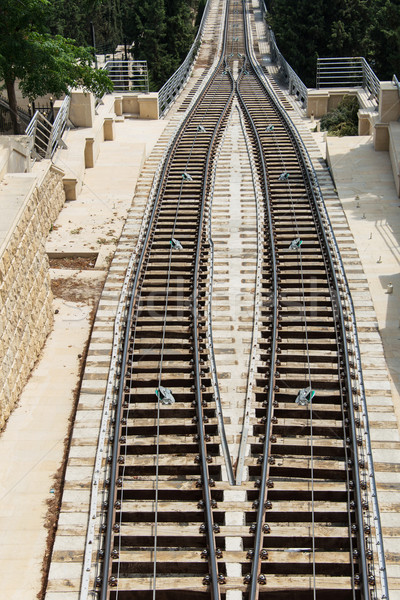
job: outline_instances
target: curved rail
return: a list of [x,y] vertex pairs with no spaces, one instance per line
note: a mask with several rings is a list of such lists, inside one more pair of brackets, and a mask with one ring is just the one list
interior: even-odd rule
[[[194,270],[193,309],[193,328],[195,363],[194,362],[196,386],[195,389],[198,419],[202,430],[199,434],[200,440],[200,452],[203,476],[204,495],[208,542],[209,560],[211,572],[212,600],[219,598],[218,574],[218,570],[213,528],[213,521],[211,511],[211,500],[210,487],[207,478],[207,455],[205,445],[205,434],[202,416],[202,401],[199,352],[198,321],[198,301],[199,279],[199,266],[202,238],[200,234],[198,237]],[[209,173],[212,152],[219,129],[234,95],[233,90],[222,114],[221,114],[210,142],[210,147],[207,155],[205,172]],[[207,190],[203,186],[200,215],[200,225],[204,220],[204,211],[207,194]]]
[[[343,354],[343,384],[339,382],[339,397],[343,418],[343,432],[345,415],[349,417],[349,448],[344,451],[346,461],[347,495],[349,499],[349,470],[353,477],[355,503],[353,509],[356,525],[350,536],[356,531],[359,553],[357,560],[363,600],[369,599],[369,577],[364,530],[362,483],[358,466],[360,461],[357,434],[357,420],[353,409],[352,370],[346,335],[346,316],[341,303],[342,291],[335,262],[339,261],[340,279],[345,282],[351,321],[355,327],[354,311],[340,258],[310,159],[299,136],[290,119],[281,107],[254,57],[246,1],[242,0],[243,11],[245,55],[230,53],[228,66],[226,55],[229,10],[225,14],[224,36],[221,53],[214,73],[199,94],[199,99],[203,98],[219,78],[225,84],[229,81],[217,110],[212,98],[208,99],[214,113],[212,129],[207,134],[207,148],[202,155],[201,187],[196,206],[196,232],[194,237],[192,265],[190,309],[191,313],[193,382],[195,417],[199,450],[198,460],[201,476],[198,486],[201,490],[205,521],[204,525],[207,547],[201,555],[207,559],[210,573],[204,578],[212,600],[220,600],[220,586],[225,576],[218,570],[218,560],[222,554],[216,547],[216,534],[220,527],[214,523],[212,484],[208,463],[213,459],[207,453],[206,419],[203,407],[207,404],[202,366],[204,349],[204,335],[201,331],[202,298],[204,294],[202,253],[206,224],[205,214],[208,197],[215,150],[233,99],[237,96],[253,141],[253,152],[258,158],[258,172],[265,199],[265,236],[269,260],[268,272],[271,280],[271,326],[268,331],[269,367],[266,372],[266,410],[261,468],[252,554],[251,572],[245,579],[245,584],[249,584],[249,600],[257,600],[260,595],[260,585],[265,582],[261,567],[262,545],[266,524],[265,508],[268,502],[269,475],[272,453],[275,396],[278,360],[280,301],[279,253],[277,249],[274,210],[270,196],[270,183],[260,127],[240,87],[245,78],[254,78],[272,103],[295,150],[310,207],[311,218],[321,250],[321,259],[329,282],[332,318],[336,332],[335,342]],[[200,105],[193,101],[170,146],[160,175],[160,179],[131,286],[130,299],[126,319],[127,332],[123,344],[120,372],[120,380],[115,408],[111,463],[108,476],[110,481],[103,554],[103,565],[100,598],[106,600],[110,597],[109,585],[115,585],[116,578],[111,576],[112,562],[112,545],[115,523],[119,465],[125,458],[119,455],[125,419],[123,415],[125,387],[124,375],[132,375],[133,368],[129,361],[132,340],[128,333],[137,320],[143,281],[146,275],[155,232],[164,230],[164,244],[171,223],[174,232],[178,216],[180,195],[173,222],[167,210],[164,222],[159,220],[172,162],[183,139],[185,128],[200,131],[199,121],[191,121]],[[154,596],[156,588],[158,470],[160,399],[158,395],[157,443],[154,551]],[[166,280],[164,317],[162,349],[164,345],[170,288],[172,251],[170,249]],[[363,405],[365,402],[356,331],[354,331],[356,359]],[[237,68],[236,57],[243,61],[236,82],[231,72]],[[368,468],[373,471],[371,448],[367,437]],[[186,150],[182,149],[177,161],[181,164]],[[350,559],[353,576],[353,591],[356,584],[353,564]],[[311,461],[313,456],[312,429],[311,423]],[[163,358],[161,357],[159,383],[161,379]],[[233,476],[227,464],[230,481],[232,485]],[[196,133],[190,152],[191,156],[197,135]],[[349,528],[352,523],[348,510]],[[226,447],[223,455],[230,455]],[[364,422],[368,425],[365,409]],[[374,525],[380,531],[380,522]],[[203,115],[209,110],[203,107]],[[182,177],[189,175],[184,170]]]
[[[210,584],[213,600],[219,600],[218,571],[214,537],[213,521],[211,507],[211,498],[204,430],[203,417],[199,353],[197,292],[199,275],[199,263],[201,244],[201,236],[199,233],[197,244],[194,272],[193,303],[192,307],[193,316],[195,390],[197,418],[199,430],[200,459],[201,463],[203,496],[206,520],[208,559],[211,573]],[[129,336],[125,335],[121,362],[120,381],[114,418],[116,425],[112,447],[112,460],[110,469],[109,508],[107,514],[105,539],[103,557],[103,572],[100,596],[101,600],[106,600],[108,596],[110,577],[113,524],[115,516],[114,500],[117,486],[116,479],[117,475],[123,401],[124,393],[123,376],[127,369],[127,363],[129,344]],[[126,331],[131,328],[134,315],[134,307],[139,293],[142,275],[142,268],[151,240],[152,226],[155,221],[163,187],[170,161],[180,138],[196,107],[194,103],[187,113],[180,128],[177,133],[168,153],[161,173],[159,187],[154,202],[142,248],[137,264],[126,321]],[[226,102],[225,107],[218,120],[213,133],[207,154],[199,221],[200,229],[203,222],[204,207],[206,195],[206,184],[214,142],[233,96],[233,89]],[[216,77],[223,60],[227,28],[225,24],[225,34],[223,44],[223,50],[214,73]],[[207,90],[213,79],[211,79],[203,93]],[[229,14],[227,9],[225,17],[226,22]]]
[[[272,264],[272,300],[273,304],[272,321],[272,332],[270,360],[271,364],[268,387],[267,400],[268,404],[267,417],[264,446],[259,500],[256,523],[254,551],[254,559],[252,567],[250,598],[253,600],[256,596],[257,591],[262,532],[265,520],[265,507],[268,471],[268,458],[270,454],[271,438],[271,426],[273,414],[273,402],[275,382],[275,371],[274,367],[276,360],[276,354],[278,331],[277,327],[278,317],[278,294],[277,265],[272,218],[269,199],[267,177],[265,164],[262,147],[258,132],[244,101],[238,87],[240,80],[236,85],[236,91],[247,119],[251,126],[256,145],[257,152],[259,157],[262,171],[262,182],[265,194],[265,202],[269,233],[271,258]],[[244,66],[241,73],[242,76],[244,70]]]
[[[328,260],[330,274],[332,278],[334,291],[337,298],[336,305],[344,354],[346,387],[348,399],[348,413],[350,417],[352,456],[354,466],[353,475],[355,479],[356,511],[357,533],[359,541],[358,545],[360,553],[359,561],[360,567],[361,584],[364,598],[369,598],[368,571],[364,536],[363,517],[363,508],[360,475],[358,467],[359,459],[356,424],[353,406],[354,404],[349,353],[346,341],[346,326],[343,308],[341,304],[341,293],[331,249],[322,216],[319,207],[321,201],[316,192],[316,177],[308,153],[304,153],[304,143],[300,140],[297,131],[288,115],[281,107],[279,102],[275,102],[276,106],[298,146],[300,151],[300,156],[315,208]],[[244,19],[246,34],[245,32],[246,53],[259,80],[270,96],[271,88],[266,86],[266,78],[260,76],[260,68],[249,45],[248,14]],[[259,558],[260,544],[256,538],[254,552],[254,560],[252,573],[250,599],[254,600],[257,596],[257,579],[259,571]],[[265,490],[267,467],[267,445],[268,433],[271,428],[271,421],[272,413],[269,401],[266,429],[266,437],[261,486],[261,490]],[[261,536],[264,508],[261,502],[262,491],[261,493],[257,521],[257,534]],[[354,308],[352,304],[350,292],[346,285],[352,320],[355,326]],[[372,470],[372,458],[369,443],[368,448],[368,459]],[[361,368],[358,356],[358,372],[361,374]],[[362,374],[361,375],[360,386],[363,391]],[[384,581],[383,589],[386,593],[387,587]],[[246,4],[243,0],[244,11],[246,15]],[[340,256],[336,244],[335,253]],[[332,229],[329,221],[328,225],[332,232]],[[376,496],[375,488],[372,495]],[[342,276],[344,272],[341,263]],[[358,341],[355,335],[356,347]],[[257,135],[257,144],[260,144]],[[274,371],[272,366],[270,372]],[[265,171],[263,166],[263,176]]]

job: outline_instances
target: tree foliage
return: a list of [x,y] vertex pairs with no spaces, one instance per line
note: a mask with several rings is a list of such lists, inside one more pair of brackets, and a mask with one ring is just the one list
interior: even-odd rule
[[192,45],[198,23],[204,8],[206,0],[130,0],[126,1],[112,0],[52,0],[49,12],[49,22],[52,33],[76,39],[80,44],[91,43],[89,28],[90,21],[94,23],[96,38],[96,47],[101,49],[106,47],[109,54],[118,44],[134,42],[133,56],[138,60],[147,60],[149,69],[151,88],[157,91],[179,66]]
[[112,90],[112,84],[104,72],[92,69],[93,57],[90,48],[75,45],[74,40],[57,35],[53,36],[48,33],[46,24],[48,0],[25,0],[20,2],[13,0],[1,0],[0,9],[0,79],[4,80],[8,95],[15,132],[18,132],[17,110],[15,92],[15,83],[18,78],[21,92],[32,100],[36,97],[50,93],[57,97],[68,92],[69,88],[80,86],[99,95]]
[[334,2],[326,2],[322,0],[271,0],[268,4],[268,21],[275,33],[280,50],[290,64],[309,87],[315,86],[316,57],[366,56],[380,79],[391,79],[392,75],[400,72],[400,4],[398,0],[338,0]]
[[198,9],[203,10],[202,0],[160,0],[130,0],[132,1],[123,5],[124,33],[127,38],[134,41],[134,58],[138,60],[147,60],[149,68],[152,89],[158,90],[179,66],[185,57],[193,42],[195,35],[195,25]]

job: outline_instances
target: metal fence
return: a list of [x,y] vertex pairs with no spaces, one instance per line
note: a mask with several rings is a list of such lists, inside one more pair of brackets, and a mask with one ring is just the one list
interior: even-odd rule
[[400,96],[400,83],[396,75],[393,75],[392,82],[397,88]]
[[361,87],[368,91],[370,95],[370,99],[379,104],[380,81],[364,57],[337,57],[333,58],[317,58],[317,68],[316,85],[317,89],[324,87]]
[[[0,97],[0,132],[4,134],[14,134],[13,123],[11,117],[11,110],[10,106],[8,102],[4,97]],[[24,110],[18,107],[17,112],[19,122],[26,127],[32,117]]]
[[67,125],[70,102],[70,96],[67,95],[62,104],[53,123],[50,122],[41,112],[37,110],[26,129],[25,134],[33,138],[32,154],[34,159],[43,159],[41,158],[51,159],[58,147],[66,147],[62,139],[63,134]]
[[168,110],[186,84],[191,74],[193,64],[197,56],[198,50],[199,50],[206,20],[210,9],[210,0],[208,0],[203,13],[201,22],[195,40],[184,61],[178,69],[164,85],[159,91],[158,96],[160,119]]
[[267,27],[267,36],[270,46],[270,52],[273,63],[274,62],[278,65],[280,73],[284,78],[289,90],[289,94],[294,95],[304,108],[306,108],[308,103],[308,89],[297,74],[282,55],[277,45],[274,33],[271,28]]
[[147,61],[119,60],[114,60],[110,61],[107,61],[102,68],[107,71],[108,76],[114,84],[114,92],[133,92],[133,91],[145,93],[149,92],[149,83]]
[[[276,63],[279,68],[279,71],[285,80],[285,82],[289,89],[290,94],[295,96],[304,109],[307,107],[308,99],[308,88],[289,64],[281,53],[277,45],[275,35],[271,28],[267,24],[267,37],[270,47],[271,60]],[[268,13],[264,0],[260,4],[261,13],[264,19]]]

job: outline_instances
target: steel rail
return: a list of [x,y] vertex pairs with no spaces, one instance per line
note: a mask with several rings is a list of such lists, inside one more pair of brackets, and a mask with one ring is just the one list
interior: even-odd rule
[[[292,132],[303,155],[307,169],[308,175],[312,183],[317,203],[319,204],[327,223],[327,231],[331,240],[332,248],[338,263],[338,269],[344,284],[347,302],[349,306],[349,314],[352,324],[353,343],[356,360],[357,376],[360,389],[360,397],[363,410],[364,432],[368,466],[368,471],[373,509],[375,533],[383,600],[389,600],[389,591],[381,521],[378,500],[371,441],[369,431],[369,423],[365,389],[361,359],[360,347],[358,337],[355,310],[348,281],[343,262],[333,228],[324,200],[317,176],[314,169],[310,155],[303,141],[289,116],[285,114],[286,118],[293,126]],[[271,95],[276,97],[275,93],[262,72],[260,72],[261,78],[269,89]],[[398,84],[398,78],[394,76],[393,83]]]
[[[198,302],[199,270],[200,256],[202,241],[200,231],[197,242],[195,266],[194,265],[193,314],[193,341],[195,361],[194,360],[195,382],[195,393],[197,409],[198,422],[202,429],[199,433],[200,450],[203,479],[206,520],[209,546],[209,560],[211,571],[212,599],[216,600],[220,597],[218,583],[218,571],[214,540],[214,533],[212,527],[211,497],[209,484],[206,480],[206,474],[208,470],[205,443],[205,434],[202,416],[202,401],[200,368],[198,326]],[[223,111],[220,116],[214,130],[207,156],[205,168],[205,174],[209,173],[211,160],[216,138],[218,134],[221,124],[225,117],[234,95],[233,89]],[[200,214],[200,230],[203,222],[205,205],[208,195],[208,191],[204,184],[202,194]]]
[[[276,256],[273,226],[268,188],[266,167],[263,154],[261,141],[256,127],[244,100],[240,92],[239,85],[244,69],[243,65],[236,87],[236,91],[244,113],[253,131],[257,152],[259,156],[262,175],[262,184],[264,188],[266,213],[269,232],[272,268],[272,298],[273,304],[271,342],[270,367],[267,402],[268,400],[267,420],[265,430],[265,434],[262,469],[259,500],[257,515],[254,550],[254,559],[252,564],[250,598],[252,600],[256,597],[257,591],[262,532],[265,515],[266,488],[268,473],[268,459],[271,440],[271,428],[273,413],[273,402],[275,382],[275,366],[278,331],[277,323],[278,317],[278,286]],[[247,37],[247,29],[245,24],[245,41]]]
[[[372,452],[372,447],[369,432],[369,424],[365,390],[357,328],[357,324],[354,306],[347,277],[334,231],[324,200],[317,176],[314,169],[310,155],[302,139],[298,133],[289,115],[285,114],[286,120],[292,124],[292,132],[303,155],[310,183],[314,192],[316,202],[320,209],[316,213],[320,215],[321,210],[328,226],[324,230],[330,238],[333,251],[338,264],[338,269],[343,280],[346,292],[346,297],[349,307],[349,314],[352,324],[354,343],[354,351],[356,356],[357,374],[360,390],[360,395],[363,411],[364,428],[368,467],[374,518],[374,524],[376,532],[376,544],[380,567],[380,575],[383,594],[382,600],[389,599],[389,591],[381,521],[379,507],[377,500],[377,491]],[[268,88],[271,95],[275,97],[274,89]],[[264,84],[269,87],[267,79]],[[261,72],[261,79],[265,79]],[[275,100],[279,108],[279,101]]]
[[211,190],[209,204],[209,210],[207,222],[207,231],[210,248],[209,271],[210,269],[210,283],[208,293],[209,297],[207,309],[208,317],[207,322],[211,369],[211,377],[214,390],[216,406],[216,412],[218,421],[221,444],[222,449],[225,460],[227,475],[230,485],[235,485],[235,478],[231,458],[229,452],[229,447],[223,422],[223,415],[221,398],[214,350],[212,326],[213,322],[212,315],[212,301],[214,285],[214,242],[212,236],[212,208],[214,197],[214,192],[216,173],[220,154],[224,141],[227,129],[226,127],[219,146],[218,153],[214,161],[211,185]]
[[[310,198],[313,202],[319,225],[320,231],[327,255],[334,288],[337,298],[337,308],[342,336],[348,399],[348,411],[350,416],[351,436],[354,469],[353,473],[355,481],[357,535],[359,542],[361,582],[364,600],[368,600],[369,596],[368,571],[363,528],[363,514],[360,475],[358,467],[358,458],[357,435],[353,402],[352,381],[345,323],[344,314],[340,299],[340,290],[333,258],[315,191],[311,175],[312,165],[308,164],[302,150],[303,144],[297,144],[298,135],[293,123],[286,113],[275,99],[275,94],[269,94],[269,87],[265,84],[266,79],[259,74],[259,66],[254,56],[254,51],[249,45],[250,38],[248,24],[248,14],[245,0],[243,0],[245,36],[246,53],[258,79],[275,105],[286,124],[288,130],[299,151],[299,158],[310,189]],[[250,600],[255,600],[256,596],[257,579],[254,567],[255,562],[259,560],[260,540],[255,541],[254,559],[252,573]],[[260,502],[258,507],[257,532],[261,534],[261,525],[263,517],[264,506]],[[264,453],[262,476],[266,476],[268,461]],[[272,414],[271,406],[268,405],[267,427],[268,431]],[[271,357],[271,365],[270,380],[274,369],[274,363]],[[261,494],[264,494],[263,482],[261,484]],[[334,306],[334,297],[331,302]],[[264,448],[269,449],[265,443]],[[269,401],[271,390],[269,390]]]
[[[210,488],[207,474],[208,470],[205,450],[203,418],[199,419],[202,413],[201,396],[201,385],[198,352],[197,313],[197,296],[196,283],[198,279],[199,261],[199,250],[201,242],[201,234],[198,238],[193,296],[194,326],[195,374],[196,383],[195,392],[197,400],[196,407],[198,414],[198,426],[203,428],[199,435],[201,451],[201,465],[203,476],[203,494],[205,507],[207,534],[209,549],[209,561],[212,577],[211,583],[213,592],[213,600],[219,600],[218,572],[212,523],[211,500]],[[124,391],[123,378],[126,371],[129,346],[129,336],[125,334],[121,360],[120,378],[115,413],[115,423],[114,438],[112,444],[112,460],[110,469],[109,506],[106,522],[106,528],[104,548],[103,571],[100,594],[100,600],[107,600],[108,590],[108,582],[111,566],[111,557],[112,530],[115,512],[114,504],[118,463],[119,434],[121,426],[121,417]],[[146,254],[164,183],[171,159],[187,124],[195,111],[197,104],[193,104],[186,114],[166,156],[160,176],[159,185],[150,217],[141,252],[137,263],[126,320],[126,332],[131,325],[134,306],[140,283],[142,265]],[[226,9],[224,33],[221,54],[213,75],[201,94],[199,99],[204,95],[217,75],[224,58],[229,10]],[[206,177],[203,186],[201,217],[204,213]],[[224,115],[233,96],[233,89],[229,99],[225,106]],[[207,160],[207,166],[210,160],[212,145],[210,145]],[[215,129],[219,128],[222,118],[221,116]],[[217,136],[214,131],[213,140]]]
[[268,227],[271,244],[272,280],[272,300],[273,304],[271,342],[270,367],[267,401],[268,401],[267,420],[265,427],[265,435],[259,501],[257,512],[254,552],[254,558],[252,564],[250,598],[252,600],[256,599],[260,558],[262,530],[264,524],[265,512],[266,490],[268,474],[268,459],[271,441],[271,428],[273,413],[273,402],[275,382],[275,368],[276,352],[278,332],[277,322],[278,318],[278,287],[276,258],[275,245],[273,241],[274,236],[267,181],[267,176],[265,162],[263,156],[261,141],[256,127],[238,87],[239,79],[236,90],[243,111],[252,129],[258,155],[259,155],[262,174],[262,182],[265,193],[265,203]]

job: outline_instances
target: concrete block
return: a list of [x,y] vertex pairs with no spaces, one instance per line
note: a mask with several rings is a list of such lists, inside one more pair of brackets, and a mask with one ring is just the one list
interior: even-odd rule
[[140,118],[147,119],[159,119],[158,92],[152,92],[154,93],[142,94],[138,95],[139,111]]
[[65,193],[66,200],[76,200],[78,192],[77,188],[78,184],[78,181],[76,177],[64,177],[63,180],[64,193]]
[[110,141],[114,140],[115,136],[115,129],[114,118],[112,117],[106,117],[104,120],[103,128],[104,136],[104,140],[106,141]]
[[92,127],[94,122],[95,112],[95,108],[94,97],[92,93],[85,92],[80,89],[76,89],[71,92],[71,100],[69,114],[69,118],[75,127]]
[[374,126],[378,118],[377,112],[373,109],[363,108],[358,111],[358,135],[368,135],[368,136],[372,135],[374,130]]
[[116,96],[114,100],[114,111],[117,117],[118,116],[122,116],[123,112],[122,99],[122,97]]
[[140,111],[139,103],[138,99],[139,95],[136,93],[128,93],[123,95],[122,100],[122,106],[121,110],[122,110],[121,114],[134,114],[139,115]]
[[396,121],[400,116],[400,101],[398,89],[391,81],[383,81],[380,85],[379,108],[379,121],[387,123],[391,121]]
[[313,117],[319,118],[327,113],[328,111],[329,92],[326,90],[308,90],[308,97],[307,116],[315,115]]
[[85,161],[85,168],[93,168],[95,163],[94,150],[94,143],[95,141],[93,137],[89,138],[86,138],[85,143],[84,155]]
[[389,151],[389,128],[387,123],[376,123],[374,127],[374,149],[377,151]]

